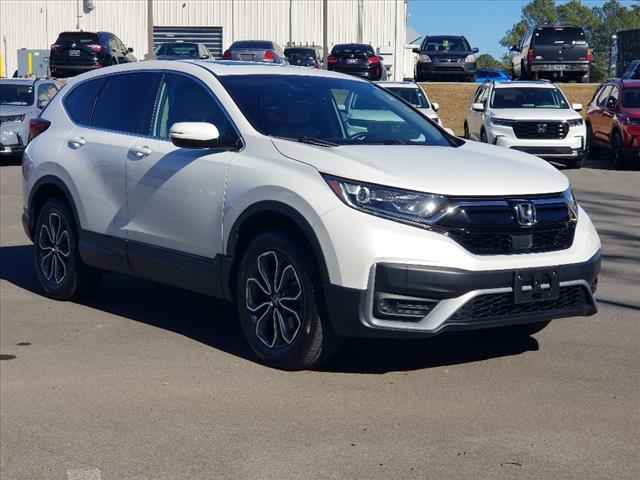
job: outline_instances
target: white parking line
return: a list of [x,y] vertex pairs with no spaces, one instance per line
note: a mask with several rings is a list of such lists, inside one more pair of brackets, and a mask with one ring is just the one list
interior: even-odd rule
[[101,480],[101,473],[99,469],[93,468],[87,469],[71,469],[67,470],[67,480]]

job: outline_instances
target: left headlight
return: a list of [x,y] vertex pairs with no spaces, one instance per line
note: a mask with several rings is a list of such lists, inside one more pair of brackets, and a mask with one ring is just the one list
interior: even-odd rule
[[494,117],[490,117],[490,121],[493,125],[504,126],[514,126],[517,122],[514,120],[503,118]]
[[374,215],[406,223],[422,225],[431,225],[447,214],[448,202],[446,196],[403,190],[334,177],[327,175],[322,176],[336,195],[345,203],[352,208]]
[[466,56],[465,61],[465,63],[472,63],[476,62],[476,56],[473,54],[469,54],[471,55]]

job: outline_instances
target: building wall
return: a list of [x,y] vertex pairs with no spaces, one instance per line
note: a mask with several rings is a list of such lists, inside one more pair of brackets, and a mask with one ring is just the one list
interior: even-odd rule
[[[147,33],[146,0],[94,0],[95,9],[89,13],[82,12],[82,0],[0,0],[0,41],[6,38],[6,75],[10,76],[17,67],[17,48],[48,48],[55,40],[60,31],[75,30],[78,21],[81,29],[89,31],[110,31],[119,36],[126,45],[134,48],[134,54],[141,60],[147,52]],[[289,42],[322,45],[322,0],[154,0],[154,25],[222,26],[225,48],[235,40],[246,39],[267,39],[274,40],[284,46]],[[362,41],[375,47],[391,47],[400,65],[404,65],[406,30],[406,0],[329,0],[328,15],[329,47],[336,43]],[[400,79],[404,73],[399,70],[395,76]],[[2,42],[2,54],[4,59],[5,48]],[[358,23],[358,11],[362,20]]]

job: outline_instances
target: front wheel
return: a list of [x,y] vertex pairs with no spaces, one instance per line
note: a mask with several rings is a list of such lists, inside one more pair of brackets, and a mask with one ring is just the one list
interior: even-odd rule
[[611,145],[613,160],[614,168],[617,170],[623,170],[625,167],[625,160],[623,144],[622,139],[620,135],[617,131],[614,131],[611,141]]
[[236,288],[236,298],[239,317],[244,334],[250,346],[261,361],[268,365],[287,370],[308,369],[327,359],[333,352],[336,344],[329,325],[321,317],[318,284],[315,271],[308,258],[288,236],[276,232],[262,233],[252,240],[240,264]]

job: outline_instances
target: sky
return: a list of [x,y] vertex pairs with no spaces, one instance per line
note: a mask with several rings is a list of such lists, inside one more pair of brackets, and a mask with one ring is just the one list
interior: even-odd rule
[[[420,34],[458,34],[466,36],[472,47],[478,47],[481,53],[488,53],[499,59],[507,51],[498,44],[505,32],[511,28],[513,24],[519,21],[522,8],[529,0],[408,0],[409,12],[408,24]],[[605,1],[597,0],[582,0],[588,6],[601,5]],[[621,4],[628,6],[632,4],[632,0],[623,0]]]

